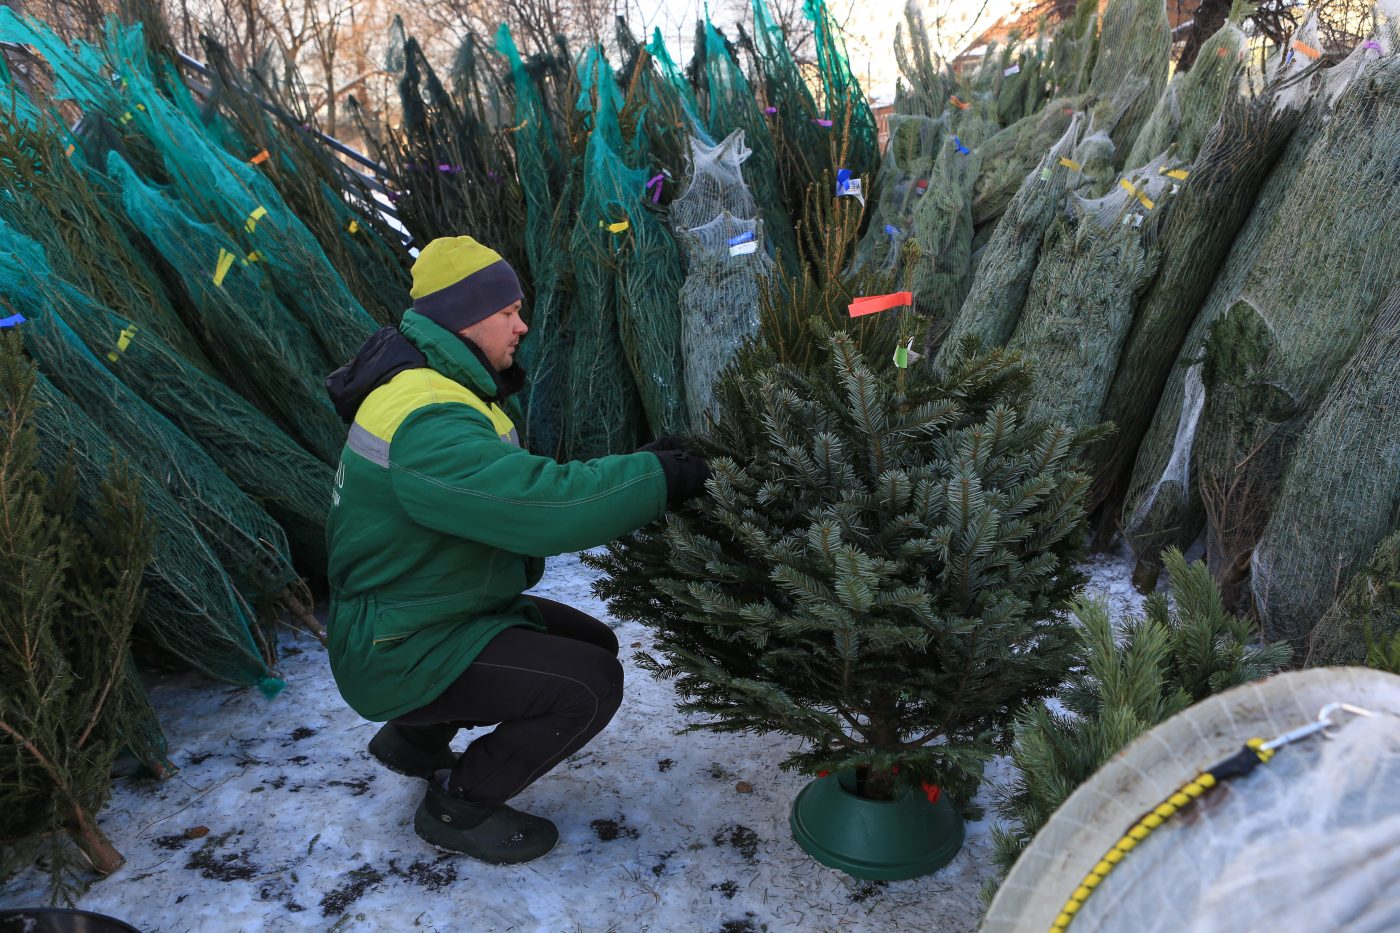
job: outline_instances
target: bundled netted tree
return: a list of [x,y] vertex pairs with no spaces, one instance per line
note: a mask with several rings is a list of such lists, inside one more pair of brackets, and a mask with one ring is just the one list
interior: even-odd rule
[[111,764],[123,745],[123,700],[128,689],[130,636],[145,599],[141,573],[150,556],[152,531],[147,521],[137,480],[116,462],[102,484],[100,497],[91,503],[97,520],[86,527],[75,517],[77,482],[71,458],[46,477],[33,422],[45,415],[34,393],[36,370],[23,356],[17,334],[0,336],[0,559],[6,569],[0,584],[0,798],[0,877],[31,864],[36,854],[44,854],[55,900],[70,899],[88,867],[103,875],[120,868],[124,860],[98,825],[96,815],[109,793]]
[[1278,502],[1251,557],[1251,588],[1264,633],[1303,644],[1344,583],[1364,564],[1384,537],[1400,523],[1400,454],[1396,450],[1400,422],[1400,286],[1391,295],[1300,437],[1279,488]]
[[859,245],[856,259],[860,265],[872,264],[883,272],[896,274],[896,282],[901,282],[907,277],[906,246],[914,236],[914,218],[922,199],[927,195],[935,163],[947,133],[946,118],[892,115],[888,123],[889,139],[879,173],[879,194],[873,205],[869,226]]
[[1305,661],[1310,664],[1327,665],[1351,665],[1364,663],[1400,674],[1400,608],[1400,528],[1384,538],[1312,629]]
[[[1096,472],[1090,507],[1104,506],[1103,527],[1116,527],[1128,474],[1156,406],[1174,376],[1171,368],[1188,330],[1242,227],[1251,216],[1259,194],[1300,120],[1307,96],[1296,80],[1276,75],[1257,90],[1243,87],[1227,95],[1218,118],[1196,154],[1160,234],[1161,267],[1148,292],[1140,302],[1109,391],[1102,415],[1119,429],[1114,440],[1090,449]],[[1155,552],[1148,546],[1145,555],[1155,562]],[[1185,372],[1177,372],[1175,386],[1179,387]],[[1182,395],[1175,394],[1178,409]]]
[[[1199,228],[1202,246],[1215,244],[1227,254],[1200,304],[1185,302],[1178,306],[1170,292],[1163,293],[1166,328],[1155,350],[1152,335],[1143,329],[1157,316],[1143,316],[1141,343],[1135,334],[1125,354],[1125,362],[1135,356],[1146,361],[1147,371],[1166,374],[1125,485],[1119,526],[1138,559],[1135,580],[1149,588],[1159,569],[1155,557],[1168,546],[1187,547],[1199,534],[1206,518],[1191,459],[1205,398],[1201,364],[1205,343],[1213,325],[1235,301],[1266,250],[1288,240],[1289,257],[1298,255],[1297,198],[1304,189],[1325,203],[1348,188],[1330,169],[1313,176],[1305,189],[1298,188],[1306,168],[1321,159],[1324,147],[1333,144],[1346,151],[1346,140],[1323,131],[1332,121],[1327,96],[1309,96],[1316,86],[1307,73],[1293,74],[1281,67],[1279,77],[1290,85],[1287,96],[1300,95],[1305,105],[1288,142],[1255,196],[1210,202],[1230,209],[1222,214],[1223,224],[1213,225],[1209,218],[1215,207],[1203,204],[1191,213],[1207,226]],[[1174,276],[1184,297],[1202,288],[1195,263],[1183,262]],[[1170,339],[1172,325],[1187,328],[1171,362],[1160,362],[1158,352]],[[1261,137],[1258,149],[1244,136],[1221,152],[1268,151],[1267,138]],[[1244,219],[1233,238],[1216,238],[1236,210]],[[1115,406],[1132,398],[1148,398],[1114,388]],[[1115,407],[1111,415],[1127,429],[1134,423]],[[1189,325],[1168,323],[1177,312],[1190,317]],[[1255,121],[1247,118],[1242,124],[1228,121],[1246,132]],[[1316,221],[1304,228],[1309,234],[1319,229]],[[1368,189],[1359,186],[1356,193],[1365,196]],[[1300,265],[1293,274],[1308,274]],[[1192,189],[1189,178],[1183,197]],[[1118,378],[1127,378],[1127,368]]]
[[520,433],[527,447],[538,454],[559,455],[564,439],[566,413],[566,383],[570,349],[569,308],[571,265],[565,243],[573,220],[570,210],[574,200],[555,126],[555,122],[539,85],[563,66],[555,61],[536,62],[534,74],[520,55],[508,27],[503,23],[496,37],[496,50],[507,59],[514,86],[514,112],[513,139],[525,210],[525,249],[535,297],[524,310],[532,332],[520,348],[520,362],[531,377],[524,393],[525,422]]
[[1204,698],[1279,670],[1292,655],[1287,643],[1261,644],[1250,620],[1227,613],[1206,567],[1199,562],[1189,564],[1175,548],[1162,555],[1170,576],[1171,598],[1158,592],[1148,596],[1143,617],[1130,619],[1116,632],[1105,601],[1083,597],[1077,600],[1072,611],[1078,622],[1073,675],[1061,696],[1066,712],[1053,712],[1042,704],[1031,705],[1018,715],[1012,757],[1019,770],[1011,792],[997,810],[1005,822],[994,830],[997,863],[1006,871],[1064,800],[1116,753],[1156,725]]
[[1114,167],[1120,169],[1127,165],[1129,152],[1152,112],[1167,82],[1170,62],[1171,40],[1165,0],[1111,0],[1104,9],[1099,41],[1087,90],[1098,99],[1093,111],[1095,128],[1109,132],[1115,147]]
[[1120,186],[1099,199],[1071,198],[1070,213],[1052,220],[1019,319],[1007,346],[1024,352],[1037,368],[1038,379],[1031,410],[1036,417],[1052,417],[1076,427],[1097,423],[1138,299],[1157,269],[1157,233],[1170,212],[1172,180],[1164,173],[1176,167],[1156,160],[1124,176]]
[[1082,133],[1083,116],[1076,116],[1053,147],[1042,157],[1038,168],[1024,179],[983,252],[972,285],[935,360],[940,366],[948,363],[966,338],[975,337],[986,347],[1001,346],[1014,333],[1049,228],[1056,218],[1063,216],[1067,190],[1076,172],[1069,156]]
[[[1275,505],[1279,484],[1301,434],[1340,369],[1367,334],[1390,293],[1400,282],[1400,224],[1377,224],[1373,218],[1396,216],[1400,209],[1400,177],[1395,172],[1395,139],[1400,136],[1400,58],[1390,57],[1366,67],[1339,97],[1331,118],[1293,187],[1288,220],[1276,227],[1243,284],[1209,328],[1201,374],[1206,395],[1192,455],[1192,466],[1205,511],[1209,562],[1229,604],[1240,604],[1246,596],[1250,556]],[[1304,243],[1292,218],[1307,218]],[[1363,498],[1355,507],[1371,507]]]
[[[1194,159],[1205,138],[1217,121],[1222,103],[1234,87],[1246,49],[1247,39],[1242,30],[1233,23],[1226,23],[1201,46],[1200,57],[1190,71],[1173,76],[1129,151],[1126,164],[1139,165],[1173,147],[1170,154],[1187,163]],[[1242,16],[1248,7],[1248,0],[1239,0],[1235,13]]]

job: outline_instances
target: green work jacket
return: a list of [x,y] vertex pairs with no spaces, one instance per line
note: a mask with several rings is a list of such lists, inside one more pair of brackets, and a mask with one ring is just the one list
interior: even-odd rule
[[599,546],[661,517],[666,510],[666,484],[658,457],[645,452],[563,463],[522,449],[510,410],[518,412],[480,358],[456,335],[412,311],[406,312],[399,330],[426,357],[427,367],[403,370],[369,393],[356,411],[335,477],[328,531],[331,602],[327,628],[330,663],[338,687],[350,707],[369,720],[383,721],[426,705],[464,672],[491,639],[509,626],[541,627],[538,610],[522,593],[540,580],[546,556]]

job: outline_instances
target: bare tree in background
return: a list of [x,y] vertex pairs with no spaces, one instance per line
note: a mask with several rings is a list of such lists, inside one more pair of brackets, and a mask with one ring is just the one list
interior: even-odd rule
[[517,43],[525,54],[553,51],[555,34],[565,36],[572,47],[608,36],[617,5],[613,0],[437,0],[420,7],[420,15],[459,37],[471,32],[490,40],[502,22],[508,24]]

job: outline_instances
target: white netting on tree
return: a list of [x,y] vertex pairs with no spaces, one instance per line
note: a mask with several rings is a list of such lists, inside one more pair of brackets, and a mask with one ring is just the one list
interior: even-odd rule
[[1060,138],[1022,182],[997,225],[996,231],[982,252],[971,288],[939,352],[936,362],[941,369],[949,365],[964,337],[977,337],[985,348],[1000,346],[1010,337],[1020,313],[1041,251],[1046,229],[1064,208],[1067,189],[1077,170],[1069,155],[1078,142],[1084,120],[1083,114],[1076,114]]
[[757,335],[759,325],[760,282],[771,277],[774,266],[765,249],[762,220],[737,218],[726,212],[705,224],[682,232],[681,241],[687,256],[689,272],[680,293],[682,316],[682,349],[685,362],[685,400],[691,424],[697,428],[716,412],[711,386],[745,340]]
[[1400,292],[1392,294],[1301,437],[1281,486],[1276,507],[1266,526],[1251,561],[1251,585],[1263,629],[1275,636],[1301,640],[1332,603],[1342,585],[1365,563],[1381,540],[1400,523],[1400,340]]
[[889,138],[881,167],[879,197],[873,208],[868,228],[857,249],[858,266],[870,264],[883,271],[899,271],[904,245],[913,234],[915,212],[928,191],[935,161],[941,145],[947,134],[947,121],[944,117],[904,116],[895,115],[889,118]]
[[1284,674],[1217,695],[1166,721],[1126,748],[1069,797],[1024,852],[1001,887],[982,926],[983,933],[1044,933],[1090,870],[1137,821],[1196,776],[1239,751],[1251,737],[1269,739],[1314,721],[1325,704],[1344,702],[1373,712],[1371,717],[1336,711],[1326,739],[1319,734],[1283,747],[1251,773],[1225,781],[1160,826],[1124,856],[1074,915],[1071,933],[1163,933],[1320,928],[1378,931],[1400,928],[1400,812],[1400,677],[1358,668],[1330,668]]
[[740,217],[754,217],[757,213],[756,203],[743,178],[742,165],[753,153],[745,144],[744,129],[736,129],[718,143],[711,145],[695,137],[690,137],[691,169],[684,191],[670,206],[671,228],[678,232],[707,224],[724,212]]
[[1158,265],[1157,235],[1168,212],[1175,182],[1165,172],[1177,169],[1164,155],[1127,174],[1111,192],[1092,201],[1072,196],[1070,214],[1052,220],[1017,324],[1007,345],[1027,355],[1038,377],[1027,416],[1058,421],[1080,428],[1096,424],[1140,295]]

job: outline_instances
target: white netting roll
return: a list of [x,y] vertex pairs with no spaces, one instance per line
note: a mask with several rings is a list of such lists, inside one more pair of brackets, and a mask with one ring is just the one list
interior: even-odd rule
[[1400,677],[1362,668],[1326,668],[1284,674],[1217,695],[1168,720],[1137,740],[1074,792],[1024,852],[1001,887],[982,926],[983,933],[1044,933],[1092,867],[1138,819],[1204,770],[1237,752],[1250,737],[1272,738],[1314,720],[1326,703],[1345,702],[1375,712],[1372,718],[1337,712],[1327,738],[1316,735],[1278,750],[1273,760],[1208,792],[1138,844],[1097,887],[1074,918],[1070,933],[1151,933],[1323,929],[1384,932],[1400,926]]

